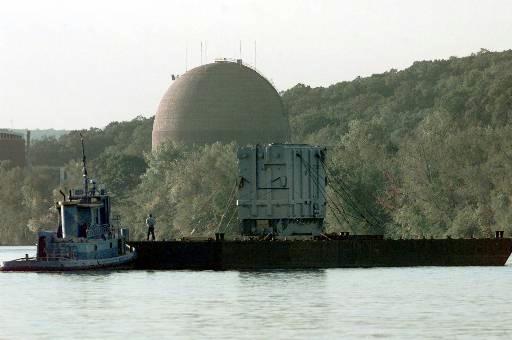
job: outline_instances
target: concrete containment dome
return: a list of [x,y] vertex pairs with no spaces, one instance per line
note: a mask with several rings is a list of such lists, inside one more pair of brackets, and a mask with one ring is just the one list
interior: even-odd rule
[[11,161],[13,165],[21,167],[25,166],[25,142],[24,138],[20,135],[12,132],[0,130],[0,161]]
[[174,81],[165,94],[161,101],[155,117],[152,135],[152,145],[154,149],[164,142],[168,140],[190,144],[194,143],[199,144],[236,141],[241,145],[263,143],[285,142],[289,140],[289,127],[283,104],[279,95],[271,83],[250,67],[245,66],[240,62],[228,62],[223,60],[197,67],[187,72]]

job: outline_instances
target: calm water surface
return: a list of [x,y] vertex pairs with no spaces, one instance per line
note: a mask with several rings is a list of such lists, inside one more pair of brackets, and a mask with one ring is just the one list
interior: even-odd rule
[[[111,338],[183,338],[187,339],[208,338],[249,338],[271,339],[286,338],[322,339],[363,337],[368,338],[512,338],[512,266],[497,267],[437,268],[433,267],[411,268],[342,269],[307,271],[222,272],[204,271],[111,271],[75,274],[71,273],[0,273],[0,339]],[[34,247],[0,247],[0,261],[35,253]]]

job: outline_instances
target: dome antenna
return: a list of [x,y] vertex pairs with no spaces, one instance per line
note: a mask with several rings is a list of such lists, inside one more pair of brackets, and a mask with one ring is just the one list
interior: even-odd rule
[[89,183],[87,170],[86,163],[86,157],[85,152],[84,141],[82,133],[80,133],[81,145],[82,149],[82,153],[83,159],[82,157],[83,167],[83,174],[84,190],[84,194],[86,198],[88,194],[88,181]]
[[185,70],[187,73],[188,69],[188,42],[186,46],[185,61]]

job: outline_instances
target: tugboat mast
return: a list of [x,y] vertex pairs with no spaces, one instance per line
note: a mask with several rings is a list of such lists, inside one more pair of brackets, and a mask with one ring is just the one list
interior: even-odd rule
[[82,153],[83,157],[82,162],[83,160],[83,173],[84,193],[86,199],[88,196],[88,182],[89,182],[87,170],[86,165],[86,159],[84,143],[83,137],[81,133],[80,132],[81,141]]

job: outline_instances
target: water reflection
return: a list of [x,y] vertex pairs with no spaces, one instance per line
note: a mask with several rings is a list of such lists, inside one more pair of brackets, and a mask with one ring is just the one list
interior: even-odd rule
[[[72,273],[0,273],[0,338],[74,338],[79,337],[102,338],[244,338],[248,339],[374,337],[410,338],[430,336],[436,338],[472,337],[477,338],[500,337],[507,338],[512,331],[509,302],[512,298],[512,267],[478,268],[398,268],[248,271],[108,271]],[[0,255],[12,257],[16,251],[24,253],[28,249],[7,249],[0,247]]]
[[241,271],[237,272],[241,280],[251,280],[256,278],[261,279],[269,278],[276,279],[301,279],[316,278],[325,277],[326,273],[326,269],[313,269],[309,270],[269,270],[247,271]]

